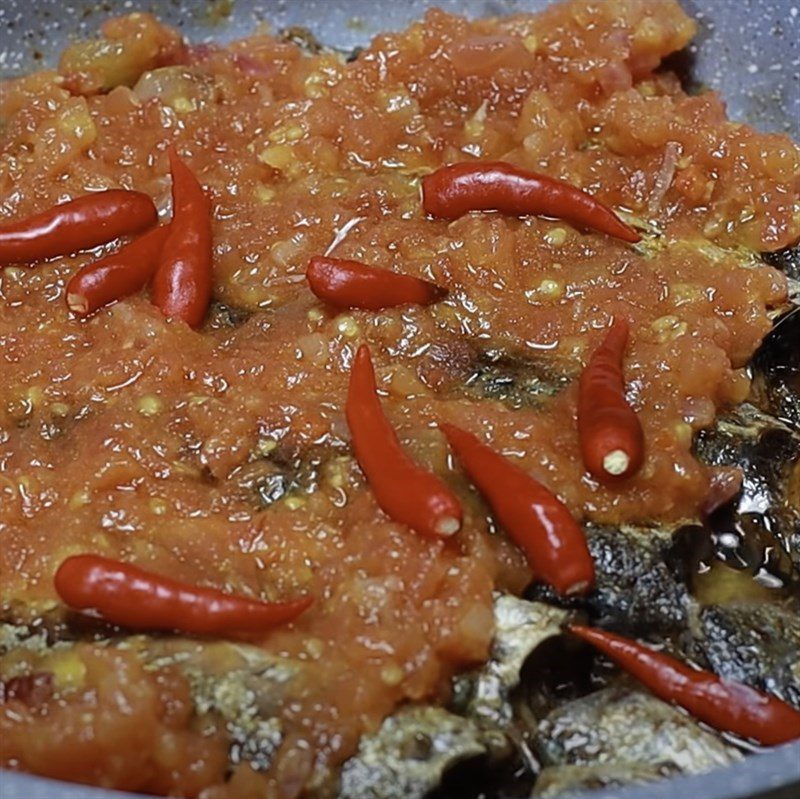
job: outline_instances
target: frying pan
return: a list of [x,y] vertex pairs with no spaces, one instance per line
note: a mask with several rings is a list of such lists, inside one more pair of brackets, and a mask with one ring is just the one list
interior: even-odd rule
[[[276,28],[297,25],[308,27],[322,43],[348,50],[363,43],[380,30],[401,28],[433,5],[474,16],[494,15],[541,9],[548,0],[407,0],[389,3],[361,0],[235,0],[228,16],[219,19],[226,0],[114,0],[99,3],[82,0],[0,0],[0,77],[9,77],[54,64],[55,57],[73,37],[92,33],[107,17],[136,10],[151,11],[194,41],[233,39],[250,33],[259,22],[267,21]],[[700,33],[689,50],[671,58],[669,64],[691,88],[708,87],[719,90],[726,99],[730,116],[766,131],[784,131],[800,140],[800,0],[681,0],[684,7],[700,22]],[[800,795],[800,742],[752,756],[737,764],[695,776],[674,778],[653,784],[601,790],[583,794],[573,799],[798,799]],[[135,795],[62,783],[9,772],[0,772],[0,799],[134,799]]]

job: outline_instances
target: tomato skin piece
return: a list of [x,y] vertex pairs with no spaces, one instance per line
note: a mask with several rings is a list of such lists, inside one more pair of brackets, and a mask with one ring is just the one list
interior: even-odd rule
[[586,192],[563,181],[498,161],[494,162],[462,162],[443,167],[422,179],[423,208],[431,216],[446,219],[454,219],[473,211],[494,211],[513,216],[541,215],[563,219],[580,227],[598,231],[630,243],[641,241],[641,236],[617,216],[614,211]]
[[149,196],[141,192],[113,189],[83,196],[58,205],[32,216],[0,225],[0,265],[30,263],[89,249],[125,235],[137,234],[155,225],[158,219],[156,208]]
[[261,633],[293,620],[313,603],[311,596],[281,603],[269,603],[225,593],[216,589],[194,586],[144,570],[134,565],[91,554],[70,556],[58,568],[53,580],[57,593],[70,608],[80,611],[90,611],[110,623],[132,630],[158,630],[207,635],[222,635],[236,633]]

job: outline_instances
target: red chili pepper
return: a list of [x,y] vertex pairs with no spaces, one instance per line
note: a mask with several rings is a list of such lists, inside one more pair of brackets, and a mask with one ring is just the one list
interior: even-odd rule
[[190,170],[180,159],[174,149],[170,148],[169,155],[172,183],[173,214],[169,235],[164,245],[152,287],[152,301],[167,317],[181,319],[192,327],[197,327],[202,323],[211,299],[213,278],[212,259],[211,203],[200,184]]
[[596,230],[632,243],[640,241],[641,237],[609,208],[588,193],[563,181],[516,167],[504,162],[464,163],[446,166],[422,178],[423,207],[428,214],[440,218],[455,219],[471,211],[496,211],[510,215],[543,215],[567,220],[579,226]]
[[89,249],[124,235],[139,233],[157,223],[157,213],[151,197],[140,192],[121,190],[108,190],[87,195],[58,205],[44,212],[0,226],[0,264],[32,262]]
[[216,589],[197,587],[146,571],[133,565],[90,554],[70,556],[59,567],[54,580],[57,593],[70,608],[81,611],[92,611],[106,621],[129,629],[172,630],[188,633],[213,635],[262,632],[293,620],[311,605],[313,600],[309,597],[278,603],[268,603],[225,593]]
[[580,378],[578,404],[578,430],[583,461],[590,474],[606,483],[627,478],[639,471],[644,457],[644,436],[638,417],[625,398],[625,387],[622,369],[623,354],[628,340],[628,323],[621,319],[616,319],[603,342],[592,355]]
[[447,290],[425,280],[366,265],[357,261],[315,256],[309,262],[306,274],[310,288],[317,297],[338,308],[354,308],[375,310],[408,304],[427,305],[438,301],[447,295]]
[[725,680],[708,671],[694,669],[672,657],[610,632],[571,624],[568,631],[592,645],[637,679],[660,699],[681,706],[698,719],[717,729],[752,739],[768,747],[800,738],[800,713],[785,702],[738,682]]
[[169,226],[160,226],[151,230],[114,253],[94,263],[86,265],[73,276],[67,285],[66,300],[69,310],[81,317],[90,315],[101,307],[130,295],[143,288],[148,283],[155,273],[163,247],[169,233]]
[[478,440],[475,436],[450,424],[439,424],[459,460],[472,481],[484,496],[499,521],[513,541],[523,550],[536,576],[563,595],[585,594],[593,587],[595,579],[594,567],[583,532],[566,507],[557,497],[521,468]]
[[461,528],[462,510],[458,500],[450,489],[434,474],[416,465],[403,450],[395,432],[384,414],[377,394],[374,372],[368,347],[362,344],[357,353],[351,371],[346,407],[346,414],[356,458],[372,489],[381,508],[394,520],[406,524],[419,533],[432,537],[452,536]]

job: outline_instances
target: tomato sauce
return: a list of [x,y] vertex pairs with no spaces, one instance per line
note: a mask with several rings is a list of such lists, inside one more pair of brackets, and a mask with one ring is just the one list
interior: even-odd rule
[[[251,644],[304,667],[276,707],[285,733],[277,758],[262,774],[238,767],[228,783],[225,725],[191,714],[187,684],[177,669],[145,671],[135,654],[81,643],[52,700],[0,718],[10,766],[82,782],[203,797],[296,796],[304,784],[326,779],[357,747],[358,738],[405,700],[442,701],[454,672],[486,659],[492,633],[492,590],[522,591],[530,577],[521,555],[491,526],[484,507],[450,459],[436,421],[448,421],[482,436],[546,484],[583,521],[658,525],[697,517],[715,473],[691,454],[692,434],[749,393],[745,364],[770,326],[768,311],[786,301],[786,278],[751,254],[783,247],[800,237],[800,151],[789,139],[730,122],[716,94],[686,95],[673,75],[652,71],[693,36],[694,24],[674,2],[576,0],[536,14],[473,22],[435,10],[403,32],[381,35],[350,64],[331,51],[310,56],[281,38],[262,33],[227,46],[184,46],[176,34],[141,13],[111,22],[104,32],[115,48],[77,43],[63,56],[60,71],[42,72],[0,86],[0,220],[21,217],[86,192],[119,186],[149,193],[163,212],[170,204],[166,147],[173,143],[214,200],[214,298],[235,311],[237,324],[210,321],[198,331],[164,319],[143,292],[79,321],[65,309],[64,286],[76,270],[108,249],[0,270],[0,597],[5,619],[18,625],[61,610],[51,578],[64,557],[88,550],[184,580],[275,600],[310,592],[317,603],[295,623]],[[413,456],[449,481],[465,502],[465,527],[449,542],[425,540],[382,514],[352,456],[344,413],[349,366],[359,343],[370,344],[386,412]],[[554,220],[475,214],[450,222],[425,218],[419,202],[419,178],[441,165],[471,158],[506,161],[569,181],[594,194],[646,233],[637,247]],[[625,367],[630,399],[643,424],[647,452],[641,473],[620,487],[597,484],[582,468],[575,421],[578,373],[617,313],[632,326]],[[308,259],[326,252],[430,280],[450,290],[448,299],[432,307],[337,313],[317,301],[303,280]],[[540,404],[518,407],[460,391],[477,353],[500,351],[563,378],[563,389]],[[60,732],[77,728],[82,713],[95,733],[93,744]],[[30,668],[35,656],[3,660],[3,676]],[[115,752],[137,752],[123,769]],[[127,697],[132,717],[113,709]]]

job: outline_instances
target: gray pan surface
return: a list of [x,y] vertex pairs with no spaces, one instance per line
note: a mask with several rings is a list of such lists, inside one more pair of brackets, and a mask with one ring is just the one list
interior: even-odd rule
[[[475,16],[495,15],[542,8],[548,0],[315,0],[234,0],[229,15],[219,22],[219,13],[227,4],[226,0],[114,0],[103,2],[76,0],[0,0],[0,77],[9,77],[54,64],[55,57],[72,38],[93,32],[108,16],[143,9],[178,27],[193,41],[233,39],[251,32],[259,22],[267,21],[276,28],[298,25],[308,27],[322,43],[347,50],[362,44],[380,30],[401,28],[433,5]],[[670,64],[691,87],[706,87],[720,91],[728,103],[730,116],[766,131],[785,131],[800,140],[800,0],[681,0],[684,7],[700,22],[700,33],[689,50],[673,58]],[[655,784],[591,792],[572,799],[800,799],[800,742],[755,755],[740,763],[697,776],[676,778]],[[71,785],[0,771],[0,799],[132,799],[135,795]]]

